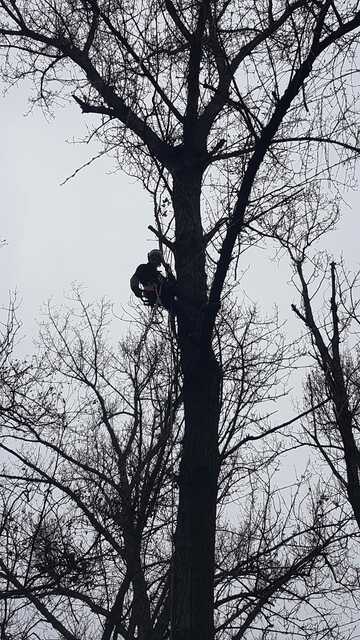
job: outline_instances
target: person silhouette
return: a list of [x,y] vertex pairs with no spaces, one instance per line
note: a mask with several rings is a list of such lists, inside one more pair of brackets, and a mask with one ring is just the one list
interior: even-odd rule
[[[143,300],[145,304],[151,307],[158,305],[163,307],[171,313],[176,313],[177,303],[177,283],[169,265],[164,260],[161,251],[157,249],[153,249],[147,254],[148,262],[138,266],[135,271],[130,280],[130,287],[135,296]],[[163,265],[167,276],[163,275],[159,269]]]

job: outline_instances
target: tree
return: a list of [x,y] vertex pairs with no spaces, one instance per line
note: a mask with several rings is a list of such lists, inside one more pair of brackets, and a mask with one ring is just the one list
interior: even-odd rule
[[[143,341],[144,329],[120,342],[117,349],[110,341],[111,308],[106,302],[91,306],[78,297],[74,309],[61,313],[52,311],[49,324],[42,328],[42,346],[15,387],[10,376],[1,388],[1,451],[10,459],[1,469],[0,574],[1,640],[58,637],[70,640],[95,639],[169,638],[179,464],[184,433],[183,390],[177,346],[157,327],[145,327],[148,339]],[[222,461],[218,497],[214,612],[217,638],[274,637],[283,632],[293,637],[338,638],[352,618],[342,614],[350,595],[356,606],[358,594],[356,565],[351,558],[357,549],[348,513],[334,501],[325,482],[302,478],[282,488],[273,476],[292,430],[292,424],[272,426],[267,406],[281,395],[289,356],[275,323],[260,321],[253,308],[241,317],[229,309],[217,328],[226,346],[220,355],[224,374],[222,393],[223,419],[220,426],[220,455]]]
[[[360,527],[360,496],[359,475],[360,461],[359,438],[359,348],[357,332],[354,328],[359,322],[357,290],[358,286],[358,277],[351,278],[340,264],[340,278],[334,261],[316,265],[306,278],[305,267],[306,262],[305,257],[296,263],[296,270],[299,278],[302,303],[301,311],[293,304],[294,311],[306,326],[311,343],[311,351],[315,364],[311,367],[306,380],[306,405],[312,408],[311,417],[307,423],[306,429],[311,445],[318,450],[330,469],[338,491],[346,496],[358,528]],[[318,292],[324,282],[327,269],[330,275],[330,299],[321,316],[316,308],[316,302],[314,290]]]
[[[356,89],[353,80],[360,14],[357,2],[297,0],[285,4],[271,0],[239,4],[234,0],[184,2],[168,0],[147,3],[104,0],[66,0],[36,1],[0,0],[0,31],[5,80],[33,78],[38,91],[34,98],[47,107],[60,96],[72,95],[83,112],[100,116],[96,131],[108,151],[124,158],[129,171],[135,172],[158,199],[156,237],[173,252],[182,308],[177,319],[182,372],[185,429],[181,457],[172,598],[173,638],[178,640],[213,637],[214,569],[216,507],[220,466],[219,445],[220,396],[223,372],[213,348],[215,325],[221,302],[236,272],[237,257],[246,246],[267,237],[298,245],[310,243],[334,223],[337,213],[336,193],[322,191],[322,183],[357,155]],[[161,222],[162,193],[170,194],[173,218],[166,227]]]

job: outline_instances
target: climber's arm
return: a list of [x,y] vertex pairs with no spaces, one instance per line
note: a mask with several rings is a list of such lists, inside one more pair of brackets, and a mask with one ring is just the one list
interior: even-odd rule
[[135,273],[131,278],[130,281],[130,286],[132,291],[136,297],[141,298],[142,296],[142,291],[140,288],[139,283],[140,285],[139,280]]

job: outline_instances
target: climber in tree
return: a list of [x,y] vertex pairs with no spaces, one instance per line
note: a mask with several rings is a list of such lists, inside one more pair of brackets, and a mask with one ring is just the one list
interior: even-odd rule
[[[176,313],[177,301],[176,293],[177,285],[176,280],[169,265],[164,260],[162,254],[157,248],[148,252],[148,263],[139,265],[130,280],[130,287],[136,297],[143,299],[145,303],[152,307],[158,304],[166,309],[171,313]],[[165,267],[166,277],[158,270],[161,265]]]

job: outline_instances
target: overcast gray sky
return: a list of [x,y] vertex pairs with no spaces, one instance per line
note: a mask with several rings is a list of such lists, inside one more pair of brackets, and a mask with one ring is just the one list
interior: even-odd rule
[[[47,120],[39,109],[24,117],[29,108],[26,86],[12,89],[2,100],[0,124],[2,147],[0,170],[1,200],[0,237],[5,238],[8,244],[0,250],[0,300],[4,305],[9,290],[17,290],[21,305],[19,314],[23,322],[23,333],[27,335],[26,345],[36,334],[36,320],[39,316],[41,306],[51,297],[57,303],[62,301],[74,282],[82,284],[89,300],[107,296],[113,301],[118,312],[129,300],[129,277],[137,264],[144,259],[148,250],[156,244],[146,226],[152,222],[152,201],[140,183],[119,171],[115,173],[111,159],[103,158],[84,170],[64,186],[60,186],[63,180],[98,151],[97,145],[73,145],[66,141],[79,136],[85,131],[85,118],[74,103],[55,110],[55,119]],[[268,312],[275,301],[285,312],[290,309],[291,291],[287,285],[288,273],[286,262],[269,265],[264,252],[249,255],[251,265],[244,282],[249,299],[263,301]],[[349,267],[356,269],[360,264],[359,241],[360,233],[359,194],[350,194],[346,197],[350,205],[343,208],[343,218],[338,231],[327,238],[327,245],[336,257],[342,252]]]
[[0,252],[1,285],[0,294],[3,303],[9,289],[18,291],[21,302],[21,315],[29,331],[32,318],[37,315],[43,302],[52,296],[58,303],[70,288],[72,282],[82,283],[91,299],[107,295],[116,302],[126,302],[128,298],[128,280],[134,264],[141,261],[144,251],[155,244],[146,228],[151,221],[152,204],[149,197],[135,180],[120,172],[109,174],[114,168],[110,160],[104,158],[85,170],[64,186],[59,185],[75,169],[97,152],[97,146],[69,144],[65,141],[80,136],[84,129],[83,119],[77,107],[71,104],[56,111],[56,119],[47,121],[42,113],[37,109],[25,118],[28,107],[26,91],[22,88],[10,91],[2,101],[0,122],[2,149],[0,170],[1,200],[0,237],[5,238],[8,244]]

